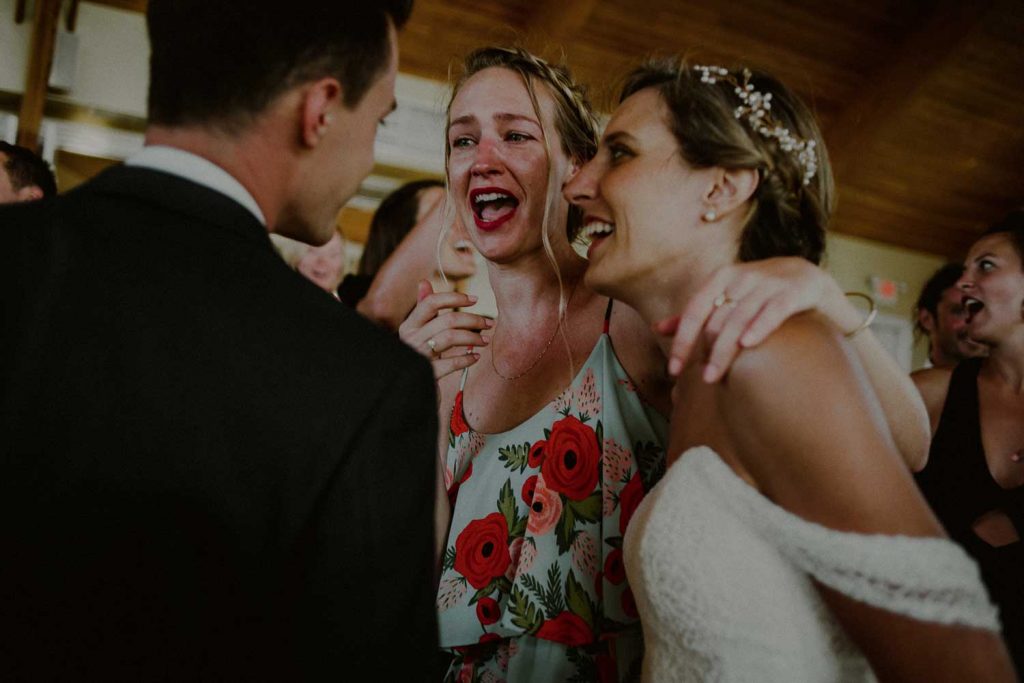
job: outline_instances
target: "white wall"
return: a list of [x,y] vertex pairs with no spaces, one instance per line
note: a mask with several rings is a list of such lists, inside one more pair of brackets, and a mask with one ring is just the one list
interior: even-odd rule
[[[895,334],[894,325],[901,320],[911,325],[913,306],[922,287],[935,271],[947,261],[942,257],[835,233],[829,237],[827,248],[825,267],[837,280],[844,290],[870,292],[870,277],[876,276],[898,281],[906,285],[894,305],[881,304],[880,309],[885,316],[887,338],[892,339]],[[924,342],[915,345],[912,354],[912,368],[923,366],[927,351]]]
[[[140,117],[146,114],[146,91],[148,80],[148,41],[146,37],[144,18],[141,14],[80,2],[75,34],[78,38],[77,71],[74,87],[65,99],[80,105]],[[14,25],[14,0],[0,0],[0,89],[23,93],[32,26],[31,12],[22,24]],[[59,30],[64,31],[63,20]]]

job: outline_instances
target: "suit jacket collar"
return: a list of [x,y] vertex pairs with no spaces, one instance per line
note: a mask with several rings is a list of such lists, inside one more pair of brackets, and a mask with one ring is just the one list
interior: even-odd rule
[[221,193],[182,177],[148,168],[118,165],[103,172],[79,189],[107,195],[118,195],[138,199],[170,211],[201,220],[249,239],[253,239],[270,245],[266,228],[250,211],[236,201]]

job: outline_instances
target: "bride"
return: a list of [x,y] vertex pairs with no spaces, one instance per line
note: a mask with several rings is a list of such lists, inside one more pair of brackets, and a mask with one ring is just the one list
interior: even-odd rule
[[[731,345],[742,349],[722,382],[713,363],[688,362],[673,394],[668,471],[640,505],[625,536],[625,561],[644,627],[644,680],[842,681],[879,679],[909,681],[1010,681],[1014,676],[998,633],[998,620],[972,561],[950,541],[918,493],[901,457],[877,394],[855,349],[865,322],[853,313],[842,329],[813,313],[794,317],[755,349],[745,335]],[[593,238],[585,284],[633,307],[651,324],[687,307],[709,311],[708,327],[715,330],[747,293],[735,282],[715,292],[702,285],[728,264],[790,254],[818,262],[831,206],[832,178],[818,128],[806,108],[781,83],[763,75],[667,62],[641,68],[632,74],[596,154],[565,187],[565,196],[585,212],[583,233]],[[709,352],[702,340],[691,355],[700,358]]]

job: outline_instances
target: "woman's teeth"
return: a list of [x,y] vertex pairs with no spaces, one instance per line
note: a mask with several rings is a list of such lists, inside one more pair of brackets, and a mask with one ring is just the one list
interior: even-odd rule
[[475,214],[479,217],[487,221],[491,221],[509,213],[515,209],[518,205],[518,200],[513,196],[507,193],[499,192],[480,193],[472,198],[472,204]]
[[610,223],[598,221],[594,221],[583,227],[579,234],[579,237],[590,239],[599,236],[605,236],[614,232],[614,226]]
[[972,297],[964,297],[962,300],[962,305],[967,309],[968,313],[973,314],[984,308],[984,303],[977,299]]

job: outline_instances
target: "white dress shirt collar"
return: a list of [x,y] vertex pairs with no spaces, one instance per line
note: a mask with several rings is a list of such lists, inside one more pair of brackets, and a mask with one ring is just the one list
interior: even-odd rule
[[221,167],[202,157],[175,147],[155,145],[145,147],[125,161],[126,165],[153,169],[181,177],[225,195],[240,204],[248,210],[266,227],[266,220],[256,201],[241,183]]

